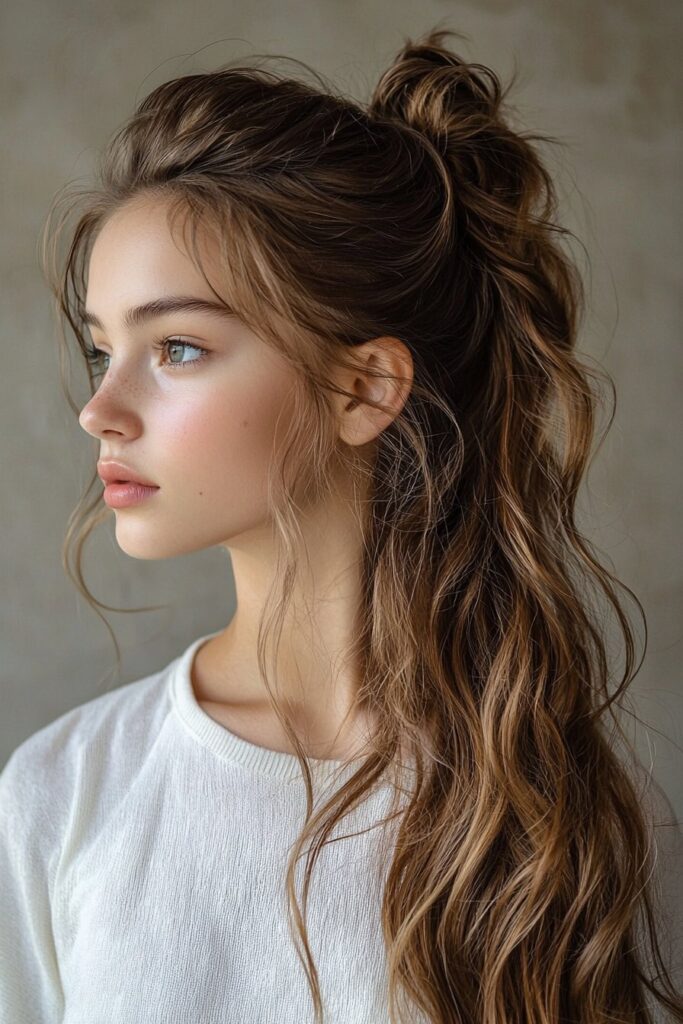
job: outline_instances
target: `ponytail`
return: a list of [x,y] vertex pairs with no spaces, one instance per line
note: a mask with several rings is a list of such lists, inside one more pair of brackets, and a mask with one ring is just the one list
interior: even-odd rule
[[[450,339],[452,400],[465,455],[450,499],[440,498],[453,512],[432,582],[432,621],[440,623],[433,646],[436,731],[431,782],[406,814],[388,884],[396,898],[385,907],[384,931],[401,942],[391,968],[432,1021],[651,1022],[646,990],[683,1021],[683,1003],[663,963],[654,925],[648,825],[635,780],[612,746],[605,711],[610,713],[633,676],[633,633],[616,593],[617,579],[601,566],[575,524],[575,503],[590,453],[597,400],[590,381],[610,378],[591,369],[575,352],[584,295],[579,273],[559,243],[569,232],[558,224],[556,190],[530,135],[512,129],[502,111],[505,94],[494,71],[458,57],[442,45],[447,31],[433,31],[423,43],[408,43],[379,81],[369,104],[370,114],[419,136],[442,181],[442,233],[449,256],[452,293],[462,300]],[[586,599],[591,585],[601,591],[616,614],[624,640],[626,670],[610,697],[605,645]],[[662,990],[643,972],[644,934],[636,930],[640,912],[646,916]],[[432,832],[411,843],[427,816]]]

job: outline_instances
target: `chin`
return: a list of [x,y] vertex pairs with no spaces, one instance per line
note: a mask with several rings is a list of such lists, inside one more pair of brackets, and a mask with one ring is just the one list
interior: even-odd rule
[[117,516],[116,529],[116,543],[123,553],[132,558],[143,560],[164,560],[201,550],[207,545],[194,543],[189,540],[185,543],[176,536],[162,537],[158,529],[149,524],[126,524]]

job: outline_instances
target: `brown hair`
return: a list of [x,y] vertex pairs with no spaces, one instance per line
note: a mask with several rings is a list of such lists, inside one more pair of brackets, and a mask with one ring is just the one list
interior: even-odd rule
[[[435,1024],[508,1021],[651,1022],[646,988],[682,1021],[683,1005],[665,968],[655,930],[649,823],[634,774],[618,753],[609,721],[630,748],[613,710],[634,674],[634,633],[615,590],[619,581],[602,565],[575,523],[575,501],[589,458],[599,397],[592,384],[608,377],[577,356],[576,341],[584,299],[580,276],[564,245],[570,233],[556,223],[557,195],[535,142],[556,141],[514,129],[497,74],[448,50],[443,29],[405,43],[364,106],[340,94],[321,78],[313,85],[252,66],[230,66],[165,82],[149,94],[106,146],[97,187],[75,194],[78,216],[63,257],[57,251],[70,213],[45,225],[42,254],[60,317],[67,320],[84,355],[88,348],[82,319],[89,248],[107,217],[135,197],[160,197],[187,227],[213,229],[224,257],[225,296],[246,323],[291,360],[300,380],[299,407],[272,480],[273,527],[284,557],[259,630],[258,658],[270,697],[300,759],[307,792],[307,821],[287,867],[286,884],[318,1023],[325,1017],[305,924],[305,904],[314,863],[335,826],[406,751],[416,770],[397,824],[381,908],[388,959],[391,1019],[404,1021],[403,995]],[[266,683],[265,645],[281,623],[302,554],[297,518],[301,493],[325,500],[339,458],[357,475],[363,497],[354,508],[362,529],[362,599],[353,651],[364,667],[359,703],[379,724],[371,753],[316,814],[312,814],[312,774],[295,730]],[[413,357],[415,375],[406,404],[377,439],[373,464],[360,464],[352,446],[339,446],[329,395],[339,391],[330,368],[354,366],[353,345],[387,334],[402,339]],[[107,515],[95,473],[69,524],[63,551],[64,568],[96,609],[80,570],[83,542]],[[611,695],[606,641],[589,595],[590,588],[614,610],[623,639],[626,667]],[[665,992],[646,974],[637,916],[643,912]],[[295,895],[294,866],[309,837],[316,838],[306,862],[303,918]],[[69,350],[62,331],[62,384]]]

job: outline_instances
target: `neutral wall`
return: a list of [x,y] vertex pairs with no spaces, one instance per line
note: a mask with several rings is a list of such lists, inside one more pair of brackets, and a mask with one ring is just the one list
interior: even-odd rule
[[103,529],[85,561],[87,580],[99,600],[117,607],[170,603],[166,611],[130,615],[107,613],[122,646],[122,674],[110,673],[114,653],[106,628],[72,587],[61,566],[60,547],[71,509],[98,453],[64,404],[58,384],[56,330],[36,258],[36,240],[53,193],[69,179],[88,180],[99,148],[142,96],[165,79],[263,52],[299,57],[333,78],[361,100],[405,37],[438,23],[467,33],[471,42],[455,46],[466,56],[494,67],[505,80],[516,65],[521,75],[512,98],[529,129],[553,135],[566,145],[552,158],[564,221],[585,244],[589,310],[580,345],[615,378],[618,400],[615,422],[594,462],[583,498],[586,532],[616,572],[639,596],[647,613],[649,634],[645,663],[630,690],[632,708],[648,725],[632,728],[639,750],[666,790],[679,818],[683,816],[681,641],[680,478],[677,450],[680,437],[681,351],[677,272],[682,264],[680,208],[681,132],[679,119],[681,26],[676,0],[538,3],[498,0],[361,3],[307,0],[287,4],[129,0],[100,3],[9,0],[3,7],[0,105],[4,180],[0,252],[4,298],[0,417],[2,568],[0,764],[22,740],[63,712],[115,686],[165,666],[194,636],[217,629],[230,619],[233,596],[229,560],[217,549],[158,563],[133,560],[118,550],[112,530]]

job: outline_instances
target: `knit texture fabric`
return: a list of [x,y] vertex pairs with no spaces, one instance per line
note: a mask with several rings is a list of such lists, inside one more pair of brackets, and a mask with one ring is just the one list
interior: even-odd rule
[[[288,852],[304,821],[306,802],[305,785],[297,757],[246,742],[213,720],[197,702],[191,683],[190,668],[194,653],[212,633],[199,637],[163,670],[115,689],[74,708],[28,738],[12,754],[0,777],[0,1021],[4,1024],[301,1024],[314,1020],[311,994],[287,926],[284,878]],[[389,812],[392,787],[384,781],[333,830],[335,837],[370,830],[324,847],[312,875],[308,916],[309,935],[329,1024],[381,1024],[388,1022],[385,951],[380,922],[382,880],[386,864],[379,841],[387,826],[370,828]],[[359,766],[348,766],[335,778],[340,761],[314,760],[315,806]],[[297,864],[297,892],[300,897],[305,857]]]
[[[213,720],[197,702],[191,683],[191,659],[210,633],[198,638],[161,671],[113,690],[71,710],[29,737],[15,750],[0,775],[0,1024],[308,1024],[314,1020],[311,996],[287,926],[284,875],[288,852],[305,818],[305,788],[297,757],[249,743]],[[335,828],[333,836],[363,833],[325,846],[313,871],[308,910],[309,939],[320,977],[326,1024],[388,1024],[386,958],[380,922],[381,896],[395,822],[376,827],[392,808],[393,785],[387,780]],[[666,917],[665,952],[681,980],[683,837],[675,825],[657,829],[657,891]],[[340,761],[313,761],[316,803],[353,773],[353,764],[340,771]],[[674,811],[656,798],[656,821],[670,820]],[[297,891],[300,895],[305,857],[297,866]]]

